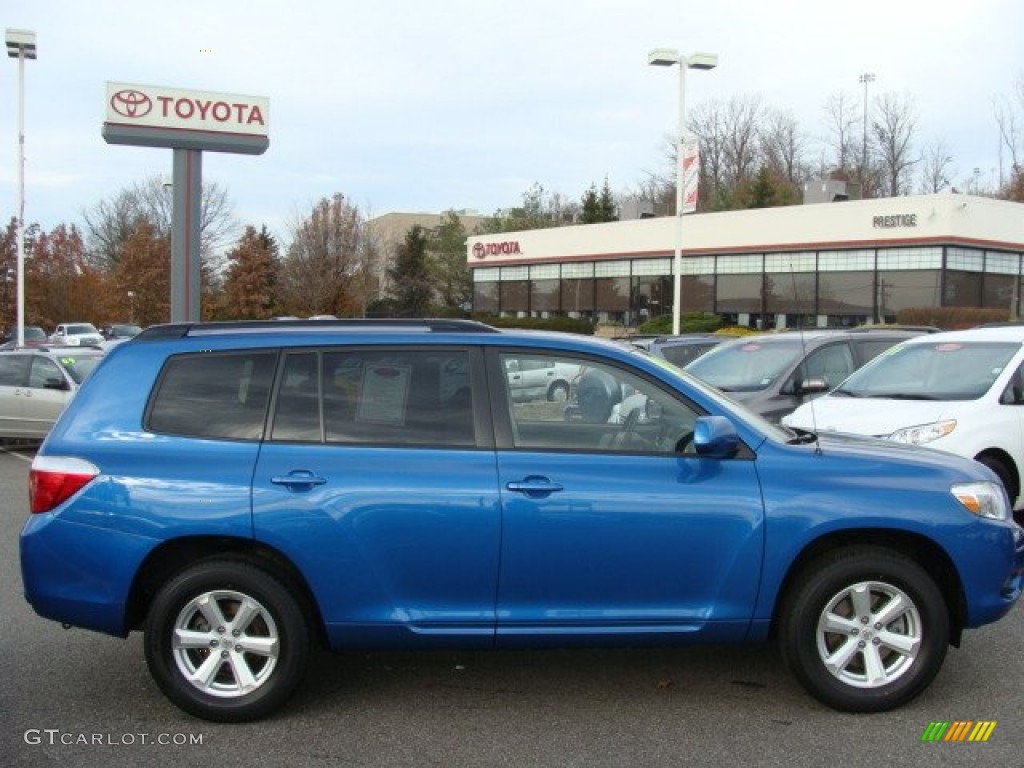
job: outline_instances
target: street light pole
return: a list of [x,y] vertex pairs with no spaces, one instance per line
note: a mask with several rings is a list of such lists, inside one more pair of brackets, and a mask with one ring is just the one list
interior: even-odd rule
[[685,78],[687,69],[711,70],[718,65],[718,54],[698,53],[682,56],[676,49],[654,49],[649,52],[648,64],[654,66],[679,66],[679,84],[676,169],[676,214],[678,218],[673,263],[673,299],[672,332],[675,336],[680,333],[681,315],[681,276],[683,235],[684,173],[683,163],[684,155],[686,119],[685,106]]
[[18,186],[17,245],[17,333],[16,343],[19,347],[25,344],[24,329],[25,301],[24,278],[24,162],[24,76],[26,59],[36,59],[36,35],[33,31],[7,28],[5,36],[6,44],[9,57],[19,59],[18,109],[18,159],[17,170]]
[[861,171],[859,180],[861,185],[861,194],[863,197],[864,191],[864,178],[867,168],[867,137],[868,115],[868,85],[876,79],[874,73],[864,73],[859,76],[859,81],[864,87],[863,121],[862,144]]

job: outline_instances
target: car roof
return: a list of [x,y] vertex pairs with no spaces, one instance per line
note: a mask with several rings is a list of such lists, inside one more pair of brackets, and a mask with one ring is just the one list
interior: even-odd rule
[[968,329],[948,331],[916,338],[912,343],[933,342],[977,342],[981,341],[1010,342],[1024,343],[1024,325],[1013,326],[1007,325],[1005,326],[979,327]]

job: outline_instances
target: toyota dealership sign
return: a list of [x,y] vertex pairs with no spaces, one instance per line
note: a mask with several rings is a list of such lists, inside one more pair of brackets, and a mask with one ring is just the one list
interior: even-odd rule
[[106,86],[104,136],[109,143],[138,144],[149,146],[208,149],[256,154],[265,150],[269,142],[269,98],[115,82],[108,82]]

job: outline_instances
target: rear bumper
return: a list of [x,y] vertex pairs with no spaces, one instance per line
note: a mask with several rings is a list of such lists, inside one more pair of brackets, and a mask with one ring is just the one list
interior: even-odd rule
[[66,522],[52,515],[33,515],[24,526],[20,540],[20,555],[25,598],[40,616],[63,623],[121,637],[128,635],[125,608],[135,575],[145,557],[159,543],[155,540],[114,530]]

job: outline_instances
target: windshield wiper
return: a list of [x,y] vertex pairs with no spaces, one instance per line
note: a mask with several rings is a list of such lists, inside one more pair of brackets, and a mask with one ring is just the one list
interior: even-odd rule
[[838,388],[828,393],[832,396],[842,396],[855,398],[862,397],[864,396],[860,393],[840,388]]
[[928,394],[890,393],[881,393],[879,394],[869,394],[864,396],[869,398],[880,399],[909,400],[920,400],[924,401],[933,400],[938,400],[943,398]]

